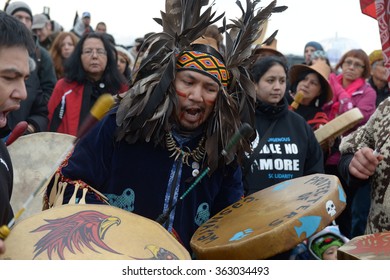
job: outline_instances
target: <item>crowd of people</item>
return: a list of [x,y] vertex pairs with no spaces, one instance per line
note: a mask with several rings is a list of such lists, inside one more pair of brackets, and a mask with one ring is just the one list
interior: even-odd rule
[[[190,240],[196,229],[218,212],[244,197],[290,179],[318,173],[337,176],[347,195],[347,207],[336,220],[338,234],[326,229],[309,238],[295,249],[279,257],[292,259],[294,254],[306,259],[337,259],[336,249],[356,236],[390,230],[387,189],[390,183],[386,174],[390,163],[389,118],[390,99],[385,59],[380,49],[368,54],[361,49],[349,49],[335,65],[330,65],[326,52],[320,43],[310,40],[304,47],[304,62],[289,66],[286,56],[276,49],[276,38],[261,46],[248,46],[252,51],[241,52],[247,55],[237,67],[225,54],[229,51],[217,26],[211,23],[200,33],[186,32],[177,36],[157,36],[153,33],[145,34],[131,50],[116,44],[103,20],[92,29],[90,12],[82,12],[81,21],[67,32],[46,14],[34,14],[26,2],[16,1],[10,3],[0,15],[0,137],[0,224],[5,225],[14,217],[10,201],[13,185],[12,163],[4,142],[18,123],[25,120],[28,124],[25,134],[51,131],[75,136],[98,98],[106,92],[116,96],[117,105],[89,133],[78,142],[73,151],[52,177],[44,195],[46,208],[55,207],[58,200],[66,204],[74,194],[88,203],[109,204],[160,222],[191,253]],[[325,150],[316,139],[315,130],[357,107],[364,116],[359,123],[335,137],[330,137]],[[227,150],[225,146],[244,123],[242,101],[246,102],[245,115],[251,122],[251,135],[240,140]],[[186,191],[202,172],[206,174],[193,191]],[[175,51],[166,41],[157,42],[158,38],[177,39]],[[273,147],[294,146],[294,153]],[[64,183],[68,186],[64,192],[57,192],[57,186]],[[0,255],[6,249],[0,238]]]

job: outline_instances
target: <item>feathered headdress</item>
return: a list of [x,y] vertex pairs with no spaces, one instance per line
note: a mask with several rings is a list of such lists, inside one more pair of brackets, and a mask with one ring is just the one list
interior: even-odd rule
[[[142,60],[141,66],[135,75],[134,85],[124,97],[119,106],[117,114],[117,123],[119,128],[117,137],[119,141],[124,138],[128,143],[133,143],[139,140],[151,141],[156,144],[163,143],[166,132],[170,130],[169,119],[177,102],[176,95],[172,83],[175,77],[177,60],[183,52],[192,50],[195,46],[190,44],[202,36],[208,27],[223,18],[225,14],[217,15],[212,10],[213,3],[207,7],[209,0],[166,0],[166,12],[161,12],[161,19],[154,19],[163,27],[163,31],[152,35],[146,38],[143,45],[149,45],[148,56]],[[234,21],[232,25],[227,26],[225,18],[223,26],[219,31],[226,32],[226,51],[224,55],[224,63],[229,73],[229,84],[221,87],[221,92],[218,96],[214,109],[207,126],[206,134],[207,138],[205,147],[208,158],[208,165],[212,172],[218,165],[221,151],[241,125],[242,121],[249,122],[253,126],[253,120],[255,97],[254,87],[245,68],[251,60],[252,52],[252,45],[261,34],[263,24],[269,17],[275,7],[276,1],[272,2],[267,8],[254,12],[259,0],[252,1],[246,0],[246,11],[242,7],[240,1],[236,1],[242,12],[242,18]],[[237,154],[241,154],[242,150],[249,151],[249,141],[240,141],[239,145],[232,149],[224,159],[225,163],[230,163]],[[202,52],[213,54],[214,49],[205,47]],[[205,8],[204,12],[200,11]]]

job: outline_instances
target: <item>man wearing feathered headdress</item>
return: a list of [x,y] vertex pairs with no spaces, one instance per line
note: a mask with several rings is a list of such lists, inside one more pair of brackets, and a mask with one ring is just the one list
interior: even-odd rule
[[[209,1],[166,1],[166,13],[162,12],[162,18],[157,20],[164,28],[164,32],[154,34],[147,38],[146,43],[151,43],[148,57],[143,60],[132,87],[121,100],[118,107],[111,112],[79,142],[71,156],[55,175],[46,192],[48,207],[55,207],[55,197],[60,196],[66,204],[72,195],[75,186],[79,188],[79,197],[83,193],[81,189],[87,189],[86,203],[96,203],[100,200],[159,222],[169,231],[175,234],[185,247],[190,250],[190,239],[197,228],[215,214],[240,199],[243,194],[241,171],[236,159],[249,147],[248,140],[229,141],[238,131],[243,119],[240,110],[253,101],[255,97],[238,90],[237,84],[248,84],[244,88],[255,91],[244,71],[237,64],[231,69],[219,52],[207,45],[190,43],[201,37],[208,26],[221,19],[223,15],[215,18],[210,5],[202,15],[199,10]],[[248,0],[246,15],[253,20],[254,5]],[[68,185],[65,194],[56,193],[58,184],[64,182]],[[261,16],[268,17],[273,9],[269,9]],[[226,49],[237,43],[232,39]],[[261,26],[261,21],[256,19],[256,28]]]

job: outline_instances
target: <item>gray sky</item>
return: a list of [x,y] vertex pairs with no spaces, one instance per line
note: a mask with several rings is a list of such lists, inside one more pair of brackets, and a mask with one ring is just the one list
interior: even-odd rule
[[[267,30],[267,36],[278,28],[278,50],[286,54],[293,54],[302,55],[304,46],[309,41],[317,41],[323,44],[326,49],[330,49],[335,43],[343,50],[358,47],[369,53],[373,50],[381,47],[377,22],[373,19],[361,13],[359,4],[359,0],[279,0],[277,5],[285,5],[289,7],[285,12],[272,15]],[[106,21],[108,30],[120,44],[131,45],[136,37],[141,37],[146,33],[153,31],[161,31],[160,26],[151,18],[160,16],[160,10],[164,10],[165,0],[114,0],[110,1],[90,0],[30,0],[26,1],[35,13],[41,13],[45,6],[50,8],[50,14],[52,18],[60,23],[68,31],[72,26],[76,10],[79,14],[88,10],[91,14],[91,23],[94,28],[99,21]],[[234,0],[215,0],[217,13],[226,11],[227,19],[239,17],[240,12]],[[258,6],[265,7],[270,0],[262,0]],[[6,1],[0,0],[0,8],[2,9]],[[245,6],[245,0],[241,1]]]

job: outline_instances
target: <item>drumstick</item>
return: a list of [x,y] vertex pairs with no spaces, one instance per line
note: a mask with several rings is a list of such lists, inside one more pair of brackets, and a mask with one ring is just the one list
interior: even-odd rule
[[298,92],[294,97],[294,101],[292,102],[290,106],[293,111],[295,111],[299,106],[304,96],[305,95],[301,92]]
[[[179,201],[182,201],[187,195],[207,174],[210,170],[210,167],[206,167],[203,171],[199,173],[195,180],[190,186],[177,201],[173,204],[163,213],[155,220],[162,225],[165,223],[173,209],[175,208]],[[243,123],[239,130],[235,133],[221,153],[220,158],[227,155],[231,150],[239,141],[240,139],[249,137],[253,133],[253,129],[248,123]]]
[[14,216],[8,224],[0,227],[0,238],[5,239],[8,235],[12,227],[38,193],[45,184],[55,172],[77,143],[97,122],[101,120],[104,116],[112,107],[114,103],[114,97],[110,94],[102,94],[98,99],[93,106],[89,114],[81,127],[83,127],[83,131],[78,135],[73,143],[69,145],[69,146],[52,167],[51,171],[48,175],[44,177],[36,189],[30,195],[24,203],[22,207]]
[[29,124],[25,121],[21,121],[15,126],[8,138],[6,142],[6,146],[8,146],[10,145],[17,139],[22,135],[24,134],[27,129],[28,125]]

